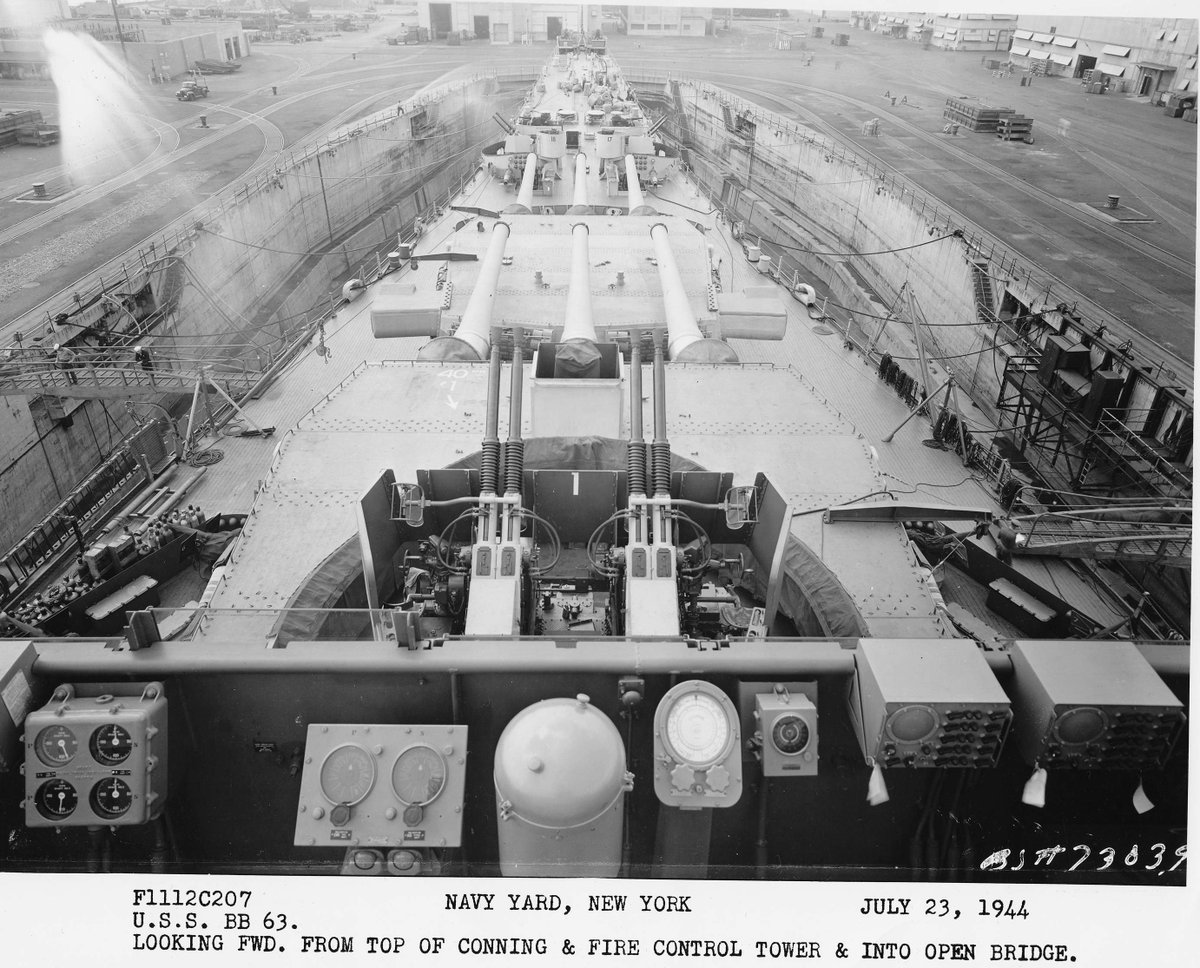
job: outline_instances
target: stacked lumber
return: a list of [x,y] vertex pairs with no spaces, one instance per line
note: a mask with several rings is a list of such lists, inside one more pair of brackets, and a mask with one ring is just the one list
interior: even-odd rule
[[1015,109],[1003,107],[999,108],[980,103],[971,103],[955,98],[948,98],[942,116],[947,120],[961,125],[972,131],[992,132],[996,131],[1000,118],[1016,114]]
[[1003,118],[998,121],[996,130],[998,138],[1007,141],[1012,141],[1016,140],[1030,142],[1032,141],[1032,129],[1033,121],[1029,117],[1014,114]]

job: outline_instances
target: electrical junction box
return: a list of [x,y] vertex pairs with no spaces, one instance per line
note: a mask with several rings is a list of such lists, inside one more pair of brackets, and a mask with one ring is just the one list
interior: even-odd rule
[[370,312],[372,332],[375,338],[430,337],[438,335],[441,325],[445,298],[441,290],[420,291],[412,282],[380,282],[376,287],[376,294]]
[[886,767],[992,767],[998,761],[1013,715],[1010,701],[992,673],[977,644],[970,640],[902,640],[862,639],[855,653],[856,670],[849,689],[850,716],[867,762]]
[[111,691],[93,696],[79,696],[71,684],[58,685],[45,706],[29,714],[25,722],[25,823],[29,827],[96,826],[123,826],[143,824],[159,816],[165,805],[167,786],[167,702],[161,682],[107,686]]
[[654,784],[657,798],[666,805],[688,809],[734,806],[740,798],[742,791],[741,729],[737,709],[720,688],[700,680],[681,682],[667,692],[656,708],[654,723]]
[[817,775],[818,757],[817,708],[805,694],[785,692],[755,695],[755,717],[761,736],[762,766],[764,777]]
[[23,761],[24,751],[19,739],[20,727],[36,702],[33,668],[38,653],[30,641],[0,639],[0,748],[0,773],[14,772]]
[[475,545],[472,552],[472,569],[468,595],[465,634],[472,635],[516,636],[521,632],[522,549],[519,544],[511,542],[497,544],[482,542]]
[[679,596],[676,578],[674,549],[668,545],[650,545],[630,543],[626,551],[626,633],[630,636],[676,636],[680,635]]
[[467,746],[467,727],[462,725],[397,725],[309,724],[294,841],[299,846],[436,848],[460,846]]
[[718,293],[716,298],[722,338],[733,338],[779,340],[785,336],[787,317],[784,305],[773,293],[767,298],[749,289],[740,293]]
[[1120,769],[1141,770],[1162,768],[1185,727],[1183,706],[1132,642],[1015,641],[1010,650],[1014,671],[1013,702],[1017,717],[1014,733],[1025,761],[1050,769]]

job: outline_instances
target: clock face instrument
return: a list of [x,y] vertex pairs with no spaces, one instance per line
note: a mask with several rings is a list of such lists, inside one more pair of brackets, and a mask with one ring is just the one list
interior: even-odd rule
[[99,727],[93,732],[89,741],[89,747],[93,757],[97,762],[107,765],[115,765],[126,761],[132,751],[132,737],[126,729],[116,724],[107,724]]
[[78,748],[78,742],[73,731],[65,725],[55,724],[42,729],[35,741],[36,752],[40,760],[45,764],[52,767],[65,765],[74,758]]

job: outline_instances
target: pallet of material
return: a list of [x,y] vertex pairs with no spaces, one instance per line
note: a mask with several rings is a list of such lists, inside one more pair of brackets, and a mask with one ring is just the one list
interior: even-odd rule
[[11,145],[18,143],[19,130],[25,126],[39,124],[44,120],[40,110],[7,112],[0,114],[0,147]]
[[954,98],[948,98],[943,113],[943,118],[963,126],[972,131],[994,132],[1001,118],[1015,114],[1015,109],[1004,107],[999,108],[980,103],[976,104],[970,103]]
[[60,130],[57,125],[39,124],[31,124],[18,127],[17,138],[18,143],[28,145],[44,146],[56,143],[60,140]]
[[1197,109],[1188,109],[1183,112],[1182,118],[1185,122],[1189,122],[1194,124],[1197,123]]
[[1019,140],[1028,141],[1031,137],[1033,123],[1032,119],[1019,115],[1014,115],[1000,119],[997,125],[997,137],[1005,141]]

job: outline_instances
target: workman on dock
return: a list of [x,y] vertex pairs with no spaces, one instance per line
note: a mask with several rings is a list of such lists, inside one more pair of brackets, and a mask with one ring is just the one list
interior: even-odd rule
[[141,345],[134,346],[133,357],[134,361],[139,367],[147,373],[151,386],[156,385],[153,370],[153,365],[149,349]]
[[67,345],[56,343],[53,348],[55,361],[57,366],[66,373],[67,377],[72,384],[76,384],[78,381],[74,371],[76,364],[76,355]]

